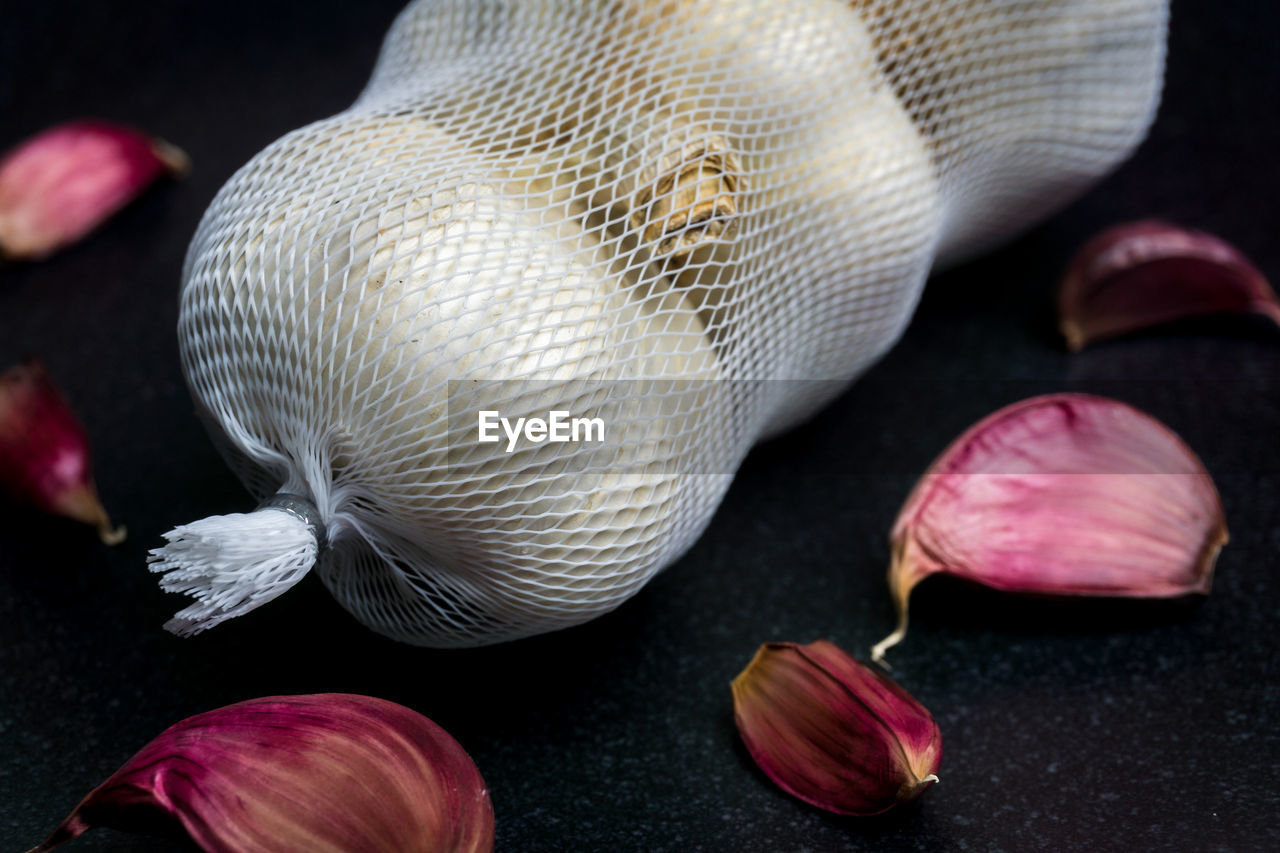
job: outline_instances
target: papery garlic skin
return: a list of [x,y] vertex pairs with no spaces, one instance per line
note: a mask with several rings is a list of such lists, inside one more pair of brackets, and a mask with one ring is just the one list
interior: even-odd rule
[[189,169],[189,160],[183,152],[168,143],[122,125],[96,121],[79,121],[62,124],[36,135],[8,153],[0,163],[0,256],[26,260],[40,259],[80,239],[128,203],[162,174],[181,175]]
[[1061,330],[1071,350],[1077,351],[1094,342],[1120,336],[1189,317],[1227,313],[1258,313],[1280,325],[1280,301],[1260,270],[1234,246],[1209,233],[1151,220],[1116,225],[1093,238],[1078,251],[1060,285],[1058,303]]
[[915,585],[930,574],[946,574],[1005,591],[1048,596],[1170,597],[1210,591],[1215,557],[1227,538],[1224,512],[1214,483],[1198,458],[1178,436],[1154,418],[1116,400],[1082,394],[1051,394],[1022,401],[1000,410],[967,430],[935,461],[905,502],[891,533],[892,558],[888,581],[900,617],[897,629],[872,650],[873,660],[883,661],[884,652],[905,637],[908,598]]
[[750,754],[769,778],[793,796],[825,810],[848,815],[874,815],[914,799],[936,780],[942,752],[941,733],[929,712],[895,682],[851,657],[830,641],[820,640],[810,644],[763,643],[750,664],[732,683],[736,725]]
[[6,492],[14,499],[55,515],[64,516],[96,528],[104,544],[115,545],[125,541],[126,529],[114,527],[98,496],[93,477],[90,444],[84,429],[42,363],[36,359],[29,360],[0,374],[0,491]]
[[89,795],[34,853],[51,850],[96,826],[185,836],[208,853],[487,853],[493,848],[494,824],[489,792],[475,765],[457,742],[431,720],[401,705],[371,697],[344,693],[258,698],[197,715],[168,728]]

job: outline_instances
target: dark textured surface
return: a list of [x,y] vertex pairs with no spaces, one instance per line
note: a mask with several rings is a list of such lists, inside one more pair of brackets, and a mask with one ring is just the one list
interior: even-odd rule
[[[1280,849],[1280,669],[1274,632],[1280,612],[1280,333],[1250,319],[1197,323],[1067,356],[1053,332],[1052,285],[1073,248],[1092,231],[1118,220],[1155,214],[1221,233],[1280,279],[1275,213],[1280,191],[1276,14],[1255,0],[1176,1],[1166,102],[1149,140],[1126,167],[1071,209],[996,253],[936,278],[904,340],[868,377],[812,423],[755,451],[706,534],[687,556],[614,614],[576,630],[496,648],[445,654],[393,644],[359,627],[312,580],[247,617],[185,642],[159,629],[180,602],[159,592],[143,556],[173,524],[246,507],[246,498],[196,425],[179,370],[174,329],[180,260],[202,210],[233,169],[286,130],[342,109],[358,94],[398,3],[205,0],[196,3],[6,4],[0,7],[0,148],[59,120],[91,114],[133,122],[184,146],[196,167],[185,183],[160,187],[77,248],[43,264],[0,269],[0,366],[39,353],[64,387],[95,440],[100,491],[132,537],[112,551],[81,529],[6,506],[0,519],[0,847],[19,851],[39,841],[81,796],[166,725],[190,714],[260,694],[359,691],[406,703],[443,724],[472,754],[493,790],[500,851],[1144,850],[1267,851]],[[934,579],[918,590],[911,637],[892,654],[899,680],[935,713],[946,741],[941,784],[899,815],[864,821],[831,818],[781,794],[752,766],[733,729],[728,683],[763,640],[828,637],[861,656],[893,623],[883,579],[887,530],[913,479],[957,432],[998,406],[1032,393],[1060,389],[1098,390],[1143,406],[1185,436],[1217,478],[1232,531],[1212,596],[1202,603],[1052,603],[1009,598]],[[165,850],[166,844],[98,830],[69,848],[90,851]]]

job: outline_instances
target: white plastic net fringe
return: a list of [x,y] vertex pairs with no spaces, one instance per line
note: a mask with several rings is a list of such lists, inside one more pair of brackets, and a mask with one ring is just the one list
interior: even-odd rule
[[[286,135],[236,173],[210,207],[191,246],[184,274],[179,338],[188,381],[221,446],[258,498],[284,491],[314,503],[329,536],[314,568],[340,603],[376,632],[432,646],[482,645],[576,624],[615,607],[687,548],[705,527],[740,460],[757,440],[806,418],[891,346],[909,319],[931,266],[983,249],[1061,206],[1118,163],[1141,139],[1157,105],[1168,0],[418,0],[393,25],[368,88],[349,110]],[[311,562],[305,525],[272,509],[212,520],[192,543],[177,529],[152,566],[199,600],[173,623],[188,633],[256,606],[296,581]],[[514,390],[522,378],[544,382],[501,399],[523,414],[556,400],[609,415],[612,454],[567,465],[565,446],[542,445],[507,456],[451,450],[450,395],[467,382]],[[686,380],[654,398],[618,392],[641,379]]]

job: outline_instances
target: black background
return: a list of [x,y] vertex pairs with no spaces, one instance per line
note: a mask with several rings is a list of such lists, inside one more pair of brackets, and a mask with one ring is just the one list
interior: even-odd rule
[[[16,851],[37,843],[81,797],[165,726],[190,714],[258,695],[345,690],[395,699],[429,715],[461,740],[492,787],[499,851],[1144,850],[1280,850],[1277,653],[1280,547],[1280,332],[1253,318],[1195,322],[1067,355],[1054,332],[1052,289],[1073,248],[1097,229],[1119,220],[1156,215],[1221,233],[1280,279],[1277,14],[1257,0],[1175,1],[1166,98],[1150,138],[1127,165],[1072,208],[995,253],[934,278],[903,342],[858,385],[812,422],[752,453],[707,532],[689,554],[616,612],[584,627],[501,647],[446,653],[398,645],[361,628],[310,578],[275,603],[189,641],[159,627],[184,602],[158,591],[144,555],[171,526],[250,504],[196,423],[179,369],[175,332],[180,261],[202,211],[233,170],[286,130],[345,108],[359,92],[400,1],[357,4],[292,0],[205,0],[182,3],[5,3],[0,8],[0,148],[61,120],[93,115],[131,122],[181,145],[195,162],[187,181],[158,187],[84,243],[45,263],[0,268],[0,367],[38,353],[74,402],[94,441],[101,494],[132,535],[121,548],[104,549],[90,531],[6,505],[0,515],[0,843]],[[910,638],[891,654],[898,680],[934,712],[945,738],[942,780],[916,804],[884,819],[836,819],[787,797],[753,767],[734,731],[728,684],[762,641],[830,638],[861,657],[893,624],[883,579],[889,526],[914,479],[953,436],[996,407],[1036,392],[1069,389],[1105,392],[1148,409],[1186,437],[1217,479],[1232,533],[1212,595],[1202,603],[1058,603],[1012,598],[936,579],[917,590]],[[163,850],[171,845],[99,829],[70,848],[87,851]]]

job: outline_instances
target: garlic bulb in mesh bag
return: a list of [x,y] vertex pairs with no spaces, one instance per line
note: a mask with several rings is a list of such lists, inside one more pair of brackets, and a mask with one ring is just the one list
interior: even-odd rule
[[[1121,160],[1141,138],[1157,102],[1167,0],[849,0],[514,0],[417,0],[394,23],[368,88],[348,111],[289,134],[260,153],[228,182],[208,210],[186,258],[179,333],[185,372],[214,438],[261,503],[255,511],[178,526],[151,558],[165,588],[196,597],[168,626],[190,634],[267,602],[314,569],[339,601],[369,627],[399,640],[435,646],[482,645],[578,623],[613,608],[686,550],[706,524],[751,444],[808,416],[888,349],[906,325],[931,265],[983,248],[1062,204]],[[593,440],[551,442],[546,415],[557,412],[601,429]],[[541,428],[483,438],[485,418],[530,425],[541,416]]]

